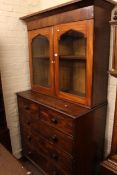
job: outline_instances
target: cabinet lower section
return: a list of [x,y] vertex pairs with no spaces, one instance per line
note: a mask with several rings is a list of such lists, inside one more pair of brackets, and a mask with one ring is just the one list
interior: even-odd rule
[[98,167],[103,156],[103,150],[104,136],[105,126],[106,108],[106,104],[97,107],[93,109],[89,109],[67,102],[45,95],[38,94],[30,91],[25,91],[27,92],[18,93],[18,101],[19,113],[20,125],[22,144],[23,155],[28,158],[43,170],[46,174],[51,175],[97,175]]

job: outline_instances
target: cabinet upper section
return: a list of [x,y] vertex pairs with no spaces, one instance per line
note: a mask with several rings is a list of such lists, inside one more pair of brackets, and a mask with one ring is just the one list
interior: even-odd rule
[[32,90],[49,95],[53,96],[70,101],[92,107],[97,105],[106,101],[107,90],[107,76],[108,64],[109,52],[108,54],[109,46],[109,23],[112,5],[110,3],[99,0],[98,1],[88,1],[80,1],[68,3],[65,5],[54,8],[21,18],[22,19],[26,20],[29,33],[30,68]]

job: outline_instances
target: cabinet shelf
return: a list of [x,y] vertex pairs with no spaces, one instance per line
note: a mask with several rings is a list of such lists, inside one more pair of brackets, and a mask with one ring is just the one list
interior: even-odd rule
[[40,56],[38,57],[33,57],[33,59],[49,59],[49,56]]
[[73,60],[77,60],[86,61],[86,57],[84,56],[76,56],[72,55],[66,56],[61,55],[60,58],[60,59]]

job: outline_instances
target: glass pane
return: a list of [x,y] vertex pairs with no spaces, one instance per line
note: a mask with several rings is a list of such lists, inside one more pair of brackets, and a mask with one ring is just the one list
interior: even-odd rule
[[48,38],[44,37],[46,36],[38,35],[40,36],[35,37],[32,42],[32,55],[33,71],[33,83],[37,85],[48,87],[50,87],[50,67],[49,50],[49,43]]
[[83,98],[86,94],[86,39],[82,33],[75,31],[71,30],[62,35],[59,41],[59,60],[60,78],[60,91],[61,91],[75,95],[82,96]]

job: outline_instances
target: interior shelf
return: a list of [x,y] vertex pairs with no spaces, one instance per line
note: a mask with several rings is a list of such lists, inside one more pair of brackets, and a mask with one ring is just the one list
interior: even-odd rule
[[40,56],[38,57],[33,57],[33,59],[49,59],[49,56]]
[[68,59],[66,60],[72,59],[77,60],[86,61],[86,57],[84,56],[77,56],[71,55],[65,56],[61,55],[60,57],[59,55],[60,59]]

